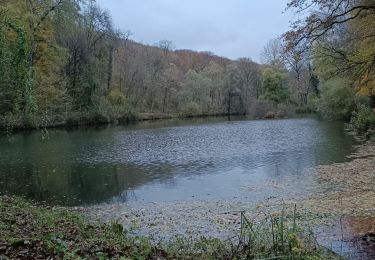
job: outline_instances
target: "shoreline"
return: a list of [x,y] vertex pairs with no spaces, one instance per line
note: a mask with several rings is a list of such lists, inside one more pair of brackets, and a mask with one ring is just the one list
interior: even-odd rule
[[[366,218],[375,220],[375,172],[375,143],[367,143],[358,147],[355,152],[349,156],[350,160],[346,162],[320,166],[311,170],[313,182],[312,187],[307,196],[301,197],[297,195],[281,198],[272,198],[256,203],[247,201],[243,198],[236,198],[224,200],[205,200],[150,203],[106,204],[83,208],[74,209],[85,214],[92,220],[104,222],[117,221],[130,229],[131,233],[137,235],[148,236],[156,241],[165,240],[186,234],[198,237],[203,235],[224,240],[229,239],[239,233],[240,225],[240,211],[245,211],[248,218],[252,219],[265,212],[272,214],[278,213],[285,209],[290,209],[297,204],[297,211],[301,219],[317,236],[319,243],[329,248],[332,244],[332,249],[337,253],[341,253],[345,255],[367,257],[366,252],[372,257],[375,256],[375,249],[368,252],[355,246],[357,242],[370,236],[375,232],[371,230],[372,223],[361,220]],[[354,228],[348,227],[337,229],[338,221],[349,223],[361,222],[361,232],[348,232]],[[366,232],[366,224],[370,225]],[[337,234],[338,230],[344,234]],[[346,241],[341,241],[344,236]]]
[[[0,231],[2,235],[0,239],[0,259],[263,259],[267,258],[278,259],[337,259],[337,255],[330,250],[317,244],[312,237],[296,224],[296,215],[291,218],[282,216],[269,215],[267,220],[262,223],[258,223],[243,217],[241,230],[237,235],[237,241],[233,241],[214,239],[206,236],[194,237],[187,234],[166,243],[156,243],[145,236],[133,236],[119,223],[115,221],[106,224],[90,221],[82,215],[66,208],[41,205],[18,197],[0,196]],[[273,223],[283,226],[276,229]]]
[[66,130],[74,129],[94,127],[111,126],[125,126],[138,123],[145,122],[154,122],[169,120],[190,120],[194,119],[217,118],[241,118],[249,120],[271,120],[280,119],[297,118],[307,116],[313,116],[317,113],[296,113],[292,116],[279,116],[272,118],[268,117],[265,115],[262,117],[253,117],[249,115],[245,114],[229,114],[225,113],[221,114],[206,114],[190,116],[183,116],[176,114],[145,113],[140,113],[140,114],[133,116],[115,120],[114,121],[100,120],[96,120],[92,118],[85,118],[85,116],[82,116],[83,119],[78,120],[74,119],[72,123],[70,119],[68,119],[62,123],[57,123],[45,126],[28,126],[24,125],[20,126],[8,126],[5,124],[0,124],[0,135],[6,133],[13,134],[26,132],[40,130],[51,130],[55,129],[60,130],[68,129]]

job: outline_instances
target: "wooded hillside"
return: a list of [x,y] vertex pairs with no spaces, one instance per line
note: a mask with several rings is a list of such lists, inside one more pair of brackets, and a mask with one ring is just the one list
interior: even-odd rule
[[329,119],[345,119],[365,117],[367,122],[359,128],[367,129],[373,125],[371,108],[374,103],[374,56],[373,32],[374,2],[369,0],[339,1],[294,0],[289,2],[289,8],[295,8],[296,12],[308,12],[306,20],[296,21],[285,37],[271,40],[264,48],[261,65],[248,58],[241,58],[234,61],[211,53],[176,49],[172,41],[162,40],[151,46],[131,41],[131,32],[119,32],[113,26],[110,14],[97,5],[94,0],[3,0],[0,9],[0,122],[1,129],[46,127],[50,126],[116,122],[133,120],[140,116],[152,118],[175,116],[187,117],[194,116],[235,114],[256,117],[275,117],[296,110],[303,112],[319,111]]

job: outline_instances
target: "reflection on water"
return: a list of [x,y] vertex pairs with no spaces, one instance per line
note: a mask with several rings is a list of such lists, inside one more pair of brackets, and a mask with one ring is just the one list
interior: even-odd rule
[[[242,187],[262,185],[270,181],[281,182],[292,177],[299,183],[298,187],[303,190],[310,180],[308,174],[303,174],[304,169],[317,165],[343,161],[351,151],[354,140],[344,133],[342,124],[323,122],[313,118],[302,119],[245,121],[227,121],[215,119],[212,123],[199,120],[145,123],[122,127],[112,127],[101,129],[51,130],[48,138],[43,140],[39,132],[26,133],[0,138],[0,194],[21,194],[37,200],[66,205],[92,204],[107,201],[158,201],[217,198],[223,198],[250,194]],[[253,196],[266,196],[271,194],[259,193]]]

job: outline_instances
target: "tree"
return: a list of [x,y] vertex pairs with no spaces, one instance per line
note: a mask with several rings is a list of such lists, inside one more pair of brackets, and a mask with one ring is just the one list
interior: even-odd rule
[[321,97],[318,103],[318,111],[326,118],[331,120],[340,119],[344,119],[349,120],[355,107],[355,92],[351,87],[352,83],[350,79],[336,78],[327,81],[323,83],[320,87]]
[[313,47],[317,47],[320,52],[330,60],[334,60],[335,66],[331,66],[331,70],[332,76],[352,74],[355,80],[353,84],[357,86],[360,94],[371,96],[374,98],[375,68],[373,60],[375,59],[375,3],[371,0],[342,0],[338,1],[324,0],[291,0],[288,4],[288,8],[293,8],[298,13],[308,12],[310,13],[304,20],[298,20],[292,24],[292,29],[283,35],[287,45],[287,49],[297,48],[302,48],[307,49]]
[[69,80],[69,85],[68,87],[70,94],[74,99],[74,108],[79,109],[83,108],[86,109],[92,106],[92,97],[95,92],[102,94],[107,90],[111,72],[107,71],[111,69],[113,50],[111,40],[116,37],[112,27],[111,20],[109,14],[94,3],[90,2],[84,6],[82,17],[76,9],[78,22],[76,26],[68,30],[69,33],[61,39],[61,44],[67,49],[69,54],[67,63],[65,67],[66,74]]
[[249,58],[240,58],[237,63],[237,67],[238,73],[239,84],[241,87],[243,93],[245,94],[244,99],[248,102],[249,98],[252,97],[259,98],[260,93],[261,79],[261,70],[258,64],[253,61]]
[[240,80],[236,63],[230,63],[226,68],[226,89],[225,87],[226,93],[226,97],[225,101],[226,105],[226,112],[228,115],[235,114],[245,114],[246,110],[245,105],[243,101],[243,95],[242,90],[241,90],[239,85],[238,85]]
[[273,39],[272,39],[265,45],[263,50],[261,54],[261,59],[263,63],[279,67],[283,67],[283,58],[282,56],[283,52],[283,48],[281,40],[277,38]]
[[304,20],[298,20],[292,24],[292,30],[284,34],[284,37],[290,45],[287,47],[293,47],[302,44],[306,46],[310,45],[321,37],[334,30],[339,26],[361,18],[364,13],[365,16],[374,14],[375,8],[375,3],[371,0],[342,0],[338,1],[326,0],[291,0],[287,3],[289,9],[293,8],[297,13],[310,12],[310,14]]
[[122,34],[113,28],[109,13],[99,7],[94,0],[3,0],[0,10],[0,103],[1,127],[11,124],[22,126],[46,127],[51,125],[91,123],[130,118],[132,113],[179,113],[185,115],[210,115],[228,113],[245,114],[261,93],[261,67],[247,57],[234,61],[218,56],[211,52],[197,52],[189,50],[174,50],[175,46],[171,41],[163,40],[155,46],[149,46],[131,41],[129,33]]
[[289,49],[284,51],[283,55],[283,59],[290,73],[291,79],[291,87],[293,87],[299,101],[303,105],[307,105],[307,100],[308,94],[314,89],[311,85],[311,80],[313,76],[310,61],[309,53],[305,50],[297,48]]
[[263,71],[262,98],[275,102],[277,104],[282,103],[288,101],[289,97],[289,91],[287,85],[287,78],[285,74],[279,70],[274,69],[270,68],[268,68]]
[[177,107],[177,100],[174,99],[178,90],[179,86],[179,73],[177,68],[175,64],[171,62],[163,72],[161,76],[160,83],[161,92],[162,98],[162,112],[165,113],[167,109],[168,105],[168,103],[170,107],[172,105],[175,110]]
[[[56,61],[60,59],[57,46],[55,45],[54,32],[50,22],[53,15],[63,2],[63,0],[33,1],[35,0],[19,1],[10,1],[4,0],[2,7],[6,10],[8,14],[6,20],[2,21],[8,28],[18,35],[18,58],[16,58],[18,64],[13,64],[16,72],[22,62],[23,72],[23,76],[18,75],[18,78],[23,80],[19,83],[18,90],[18,102],[15,102],[15,109],[17,114],[23,117],[24,124],[30,125],[35,123],[33,118],[37,112],[41,113],[50,102],[39,102],[41,92],[48,93],[52,96],[56,97],[52,88],[55,78],[53,68],[58,68],[58,62],[54,63],[54,67],[47,64],[50,59],[45,57],[49,56]],[[45,91],[47,86],[53,91]],[[17,78],[14,74],[12,78]],[[43,101],[47,100],[44,97]]]
[[30,89],[30,77],[27,60],[27,42],[24,30],[9,18],[7,16],[3,16],[0,21],[0,74],[2,75],[0,78],[0,114],[3,115],[10,113],[20,113],[24,114],[28,113],[28,92]]
[[209,113],[215,114],[216,113],[223,113],[223,103],[224,103],[223,99],[225,96],[225,69],[215,62],[211,61],[208,66],[203,69],[202,73],[206,78],[210,79],[209,89],[209,93],[210,101],[208,109]]
[[37,43],[36,35],[41,27],[47,19],[65,0],[51,0],[43,1],[31,0],[27,0],[27,4],[29,11],[32,15],[29,19],[30,38],[29,61],[29,67],[33,66],[34,62],[34,58],[36,49],[36,41]]
[[168,55],[167,54],[175,49],[175,46],[173,42],[168,40],[163,40],[159,41],[156,45],[158,47],[162,49],[164,54],[164,55]]
[[210,90],[212,81],[208,78],[202,73],[198,73],[192,70],[190,70],[186,73],[183,88],[180,94],[179,98],[180,108],[185,115],[187,112],[192,113],[194,112],[196,116],[203,113],[208,113],[210,105]]

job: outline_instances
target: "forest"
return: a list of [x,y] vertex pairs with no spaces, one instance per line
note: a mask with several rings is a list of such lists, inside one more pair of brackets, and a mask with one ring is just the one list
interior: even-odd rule
[[216,115],[247,115],[254,118],[289,116],[295,112],[318,112],[328,119],[342,119],[350,121],[362,132],[370,130],[374,124],[373,112],[375,75],[374,71],[375,55],[373,16],[374,10],[373,1],[290,1],[288,8],[300,13],[313,9],[306,19],[293,24],[292,30],[277,38],[271,39],[262,52],[262,65],[246,57],[235,60],[217,56],[213,53],[177,49],[171,40],[161,40],[153,45],[140,44],[131,39],[131,32],[121,32],[114,27],[109,13],[92,0],[49,0],[43,1],[3,0],[0,9],[0,127],[6,130],[28,128],[42,128],[54,126],[124,122],[145,118],[184,117]]
[[[133,32],[117,30],[109,12],[95,0],[0,0],[0,259],[347,259],[375,259],[375,142],[375,0],[285,0],[285,11],[280,10],[280,16],[288,12],[294,15],[288,31],[267,41],[258,57],[226,58],[209,51],[178,48],[173,39],[159,39],[154,44],[135,41]],[[236,15],[245,7],[256,10],[276,28],[279,17],[273,17],[268,1],[218,1],[216,7],[207,0],[201,7],[205,15],[232,7],[235,11],[219,22],[237,21],[230,28],[235,31],[249,17]],[[197,11],[192,0],[186,0],[186,7],[191,9],[185,23],[191,25],[190,12]],[[142,2],[117,0],[115,9]],[[150,8],[152,1],[146,3],[159,20],[166,13]],[[173,10],[171,1],[159,0],[167,10]],[[209,42],[213,49],[220,44]],[[201,28],[192,28],[197,35]],[[141,22],[149,26],[143,16]],[[228,34],[229,41],[237,42]]]

